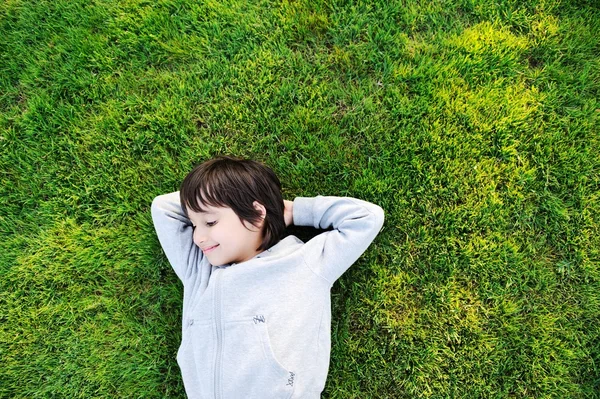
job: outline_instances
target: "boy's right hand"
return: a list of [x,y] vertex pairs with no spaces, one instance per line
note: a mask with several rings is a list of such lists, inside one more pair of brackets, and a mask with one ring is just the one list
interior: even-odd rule
[[285,200],[284,201],[284,218],[286,226],[287,227],[293,224],[293,201]]

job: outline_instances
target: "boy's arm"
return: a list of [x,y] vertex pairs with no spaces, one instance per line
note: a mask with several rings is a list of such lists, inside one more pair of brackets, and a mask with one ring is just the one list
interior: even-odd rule
[[296,197],[293,202],[293,224],[300,226],[310,226],[320,229],[326,229],[333,226],[333,230],[325,232],[315,237],[305,244],[305,260],[309,268],[332,284],[353,264],[368,247],[380,231],[384,221],[384,212],[382,208],[374,204],[358,199],[347,197],[319,196],[311,198],[301,197]]
[[180,200],[179,191],[158,196],[153,200],[151,208],[152,217],[155,229],[161,245],[171,265],[179,278],[183,281],[189,278],[192,274],[197,273],[196,269],[203,256],[202,253],[193,241],[193,227],[191,222],[185,215],[181,207]]

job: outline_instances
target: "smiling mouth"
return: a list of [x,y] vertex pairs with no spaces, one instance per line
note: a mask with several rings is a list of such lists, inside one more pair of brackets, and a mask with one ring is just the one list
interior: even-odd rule
[[204,250],[203,249],[203,253],[207,253],[210,252],[219,246],[219,244],[216,245],[211,247],[210,247]]

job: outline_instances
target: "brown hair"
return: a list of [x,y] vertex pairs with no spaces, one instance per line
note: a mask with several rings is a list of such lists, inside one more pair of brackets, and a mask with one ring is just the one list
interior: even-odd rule
[[218,207],[230,207],[242,221],[246,221],[255,226],[261,219],[261,211],[254,208],[253,202],[258,201],[267,209],[262,230],[263,241],[257,250],[266,250],[278,242],[284,234],[286,226],[284,219],[284,204],[281,192],[281,182],[271,168],[259,162],[227,156],[218,156],[196,166],[184,179],[180,188],[180,200],[184,213],[188,217],[187,208],[197,212],[203,212],[202,204]]

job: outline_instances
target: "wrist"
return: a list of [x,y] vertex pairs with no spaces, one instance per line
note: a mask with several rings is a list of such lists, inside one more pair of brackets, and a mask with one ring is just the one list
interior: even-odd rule
[[293,203],[292,201],[284,200],[284,219],[286,227],[293,225]]

